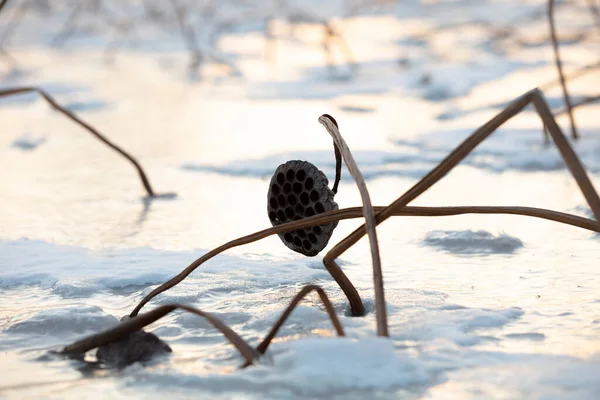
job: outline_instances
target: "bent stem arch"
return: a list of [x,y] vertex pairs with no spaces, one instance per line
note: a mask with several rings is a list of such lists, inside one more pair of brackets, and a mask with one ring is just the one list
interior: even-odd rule
[[0,90],[0,97],[32,92],[36,92],[56,110],[86,130],[106,145],[121,155],[133,164],[139,175],[141,181],[149,197],[155,197],[155,194],[152,188],[145,172],[137,160],[127,152],[109,140],[96,129],[78,117],[72,112],[60,105],[55,99],[42,89],[35,87],[19,87],[10,89]]
[[[335,119],[329,115],[325,114],[318,119],[332,137],[337,148],[340,152],[350,173],[354,180],[359,191],[363,205],[363,213],[367,230],[371,253],[373,272],[373,276],[375,291],[375,299],[377,330],[378,336],[389,336],[388,329],[384,287],[376,228],[373,207],[371,203],[370,196],[363,176],[338,128],[338,125]],[[335,260],[326,256],[323,261],[328,270],[336,269],[337,265],[331,263]]]
[[[466,139],[455,149],[437,166],[405,193],[387,207],[376,213],[376,221],[377,225],[404,208],[409,203],[418,197],[441,179],[499,127],[516,115],[528,105],[532,103],[550,134],[568,168],[575,179],[597,220],[600,221],[600,199],[576,154],[557,124],[540,90],[536,88],[526,93],[512,102],[502,111],[478,129]],[[364,315],[364,307],[357,291],[334,260],[357,242],[367,231],[365,225],[362,225],[336,245],[327,253],[325,257],[335,269],[337,275],[334,276],[340,285],[349,286],[344,291],[348,298],[354,315]]]
[[270,331],[263,341],[259,345],[256,350],[259,354],[264,354],[273,339],[285,321],[286,321],[300,301],[313,291],[316,291],[319,296],[334,327],[338,336],[345,336],[344,331],[332,305],[328,297],[323,289],[316,285],[307,285],[300,290],[300,291],[292,300],[288,306],[284,311]]
[[64,348],[60,353],[64,355],[79,355],[98,347],[120,340],[152,323],[173,311],[179,309],[192,313],[204,318],[223,334],[228,341],[235,347],[250,365],[260,355],[236,333],[224,323],[211,314],[192,307],[179,304],[171,304],[158,307],[151,311],[120,323],[116,326],[107,330],[80,340]]

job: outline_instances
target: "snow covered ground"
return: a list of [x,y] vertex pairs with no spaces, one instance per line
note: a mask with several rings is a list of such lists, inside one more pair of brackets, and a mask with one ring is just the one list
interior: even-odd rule
[[[321,284],[331,297],[348,337],[339,340],[316,297],[310,297],[294,312],[261,364],[240,371],[243,360],[205,321],[176,311],[149,328],[173,348],[174,354],[118,371],[87,371],[77,362],[51,359],[46,352],[113,325],[153,289],[207,251],[234,238],[268,227],[266,196],[270,176],[279,164],[292,159],[310,160],[333,179],[335,165],[330,138],[316,119],[323,113],[334,115],[364,174],[375,205],[387,205],[429,171],[463,139],[519,95],[556,77],[544,19],[529,25],[515,21],[544,10],[544,1],[428,2],[405,1],[377,15],[361,15],[344,20],[344,33],[359,67],[353,71],[344,66],[332,71],[325,66],[316,27],[302,26],[301,40],[280,40],[275,64],[264,63],[264,36],[258,28],[222,34],[218,49],[233,59],[243,76],[228,76],[209,64],[195,77],[187,71],[188,54],[173,33],[157,31],[155,48],[143,41],[127,43],[107,64],[104,48],[107,38],[75,37],[60,51],[45,44],[55,24],[29,17],[5,45],[18,64],[0,60],[0,88],[22,85],[39,85],[137,157],[146,168],[156,192],[178,194],[148,202],[133,168],[32,95],[0,99],[0,398],[188,398],[281,399],[285,398],[384,399],[590,399],[600,397],[600,302],[600,235],[560,224],[517,216],[397,217],[378,227],[387,296],[391,339],[376,338],[368,241],[361,241],[341,257],[341,264],[371,311],[364,317],[349,317],[346,299],[324,268],[320,256],[309,258],[290,252],[276,236],[226,252],[203,265],[184,282],[150,302],[147,308],[178,301],[214,313],[252,344],[256,346],[296,292],[307,283]],[[539,117],[528,109],[496,133],[413,205],[517,205],[542,207],[591,217],[584,199],[553,146],[545,146]],[[600,104],[583,107],[575,112],[583,139],[573,144],[596,187],[600,187]],[[562,51],[567,71],[597,61],[598,35],[578,41],[565,40]],[[563,5],[558,21],[564,36],[594,31],[586,7]],[[570,82],[573,97],[598,95],[600,72]],[[346,171],[336,198],[341,208],[360,205],[360,196]],[[474,20],[512,28],[523,43],[489,39],[490,31]],[[350,233],[360,222],[344,221],[336,228],[331,245]],[[554,111],[563,108],[558,85],[544,91]],[[568,120],[563,114],[558,123],[568,134]]]

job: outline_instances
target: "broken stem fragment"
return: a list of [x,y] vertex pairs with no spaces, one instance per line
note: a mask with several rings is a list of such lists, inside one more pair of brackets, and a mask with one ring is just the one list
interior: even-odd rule
[[23,93],[36,92],[56,110],[61,113],[96,137],[99,140],[131,162],[137,171],[144,187],[149,197],[154,197],[155,194],[143,169],[137,160],[123,149],[113,143],[93,127],[78,117],[72,112],[62,106],[52,97],[48,93],[41,89],[36,87],[20,87],[16,88],[0,90],[0,97],[15,95]]

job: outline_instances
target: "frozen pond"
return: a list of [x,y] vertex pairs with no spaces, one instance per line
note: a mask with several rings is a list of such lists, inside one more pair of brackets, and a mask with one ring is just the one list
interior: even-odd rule
[[[120,50],[109,65],[101,48],[75,43],[69,52],[16,41],[10,52],[19,63],[18,70],[0,63],[0,88],[38,84],[141,160],[157,193],[175,192],[178,196],[148,201],[132,167],[31,94],[0,100],[0,398],[190,398],[281,399],[285,398],[528,399],[590,399],[600,397],[600,268],[600,235],[544,220],[515,216],[394,217],[378,227],[391,338],[375,338],[371,260],[366,239],[341,256],[340,263],[371,311],[364,317],[349,317],[346,298],[321,264],[324,253],[310,259],[292,252],[275,236],[229,251],[207,262],[179,285],[153,299],[144,310],[176,301],[214,313],[252,345],[258,344],[297,291],[309,282],[322,286],[331,297],[348,337],[340,340],[313,294],[290,317],[261,364],[240,370],[243,359],[212,327],[196,316],[175,312],[148,327],[174,349],[171,355],[120,370],[86,371],[75,361],[47,359],[47,351],[112,326],[152,290],[206,252],[230,240],[270,226],[265,202],[271,174],[281,163],[295,159],[311,161],[333,181],[335,161],[330,137],[316,119],[324,112],[333,115],[365,176],[374,205],[387,205],[411,187],[467,136],[519,95],[556,77],[548,42],[511,52],[487,48],[478,29],[457,29],[425,39],[426,46],[414,39],[424,21],[416,2],[407,2],[402,18],[387,15],[353,18],[345,33],[360,67],[352,74],[343,68],[332,74],[326,69],[318,46],[281,42],[276,67],[263,62],[263,37],[257,33],[225,35],[220,47],[233,54],[244,77],[227,77],[207,67],[203,79],[191,78],[185,71],[186,54],[183,49],[161,52]],[[502,205],[539,207],[592,217],[582,195],[554,147],[544,145],[540,118],[529,108],[502,128],[412,206]],[[596,187],[600,189],[600,104],[576,110],[582,139],[573,144]],[[596,61],[599,43],[585,41],[562,46],[568,70]],[[360,196],[346,169],[336,199],[341,208],[360,205]],[[573,97],[598,95],[599,72],[570,82]],[[327,249],[358,227],[359,219],[340,222]],[[554,111],[563,107],[558,85],[544,91]],[[531,37],[547,34],[544,20],[526,31]],[[507,2],[504,17],[508,19],[519,10]],[[543,7],[543,2],[526,2],[525,10]],[[568,120],[564,114],[557,120],[567,134]],[[440,5],[435,11],[447,16],[451,7]],[[397,61],[405,56],[413,62],[407,66]],[[487,10],[473,9],[485,19]]]

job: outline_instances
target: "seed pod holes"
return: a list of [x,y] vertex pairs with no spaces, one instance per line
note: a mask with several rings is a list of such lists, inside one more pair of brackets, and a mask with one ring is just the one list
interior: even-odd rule
[[[267,206],[269,219],[274,227],[287,222],[295,221],[328,211],[337,210],[338,206],[334,199],[334,194],[328,186],[328,180],[324,173],[310,163],[305,161],[292,160],[281,165],[276,169],[269,186]],[[308,256],[315,256],[325,248],[337,224],[337,221],[331,223],[279,234],[280,239],[290,249]]]

